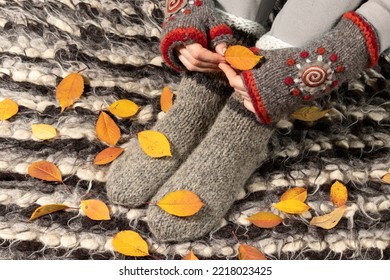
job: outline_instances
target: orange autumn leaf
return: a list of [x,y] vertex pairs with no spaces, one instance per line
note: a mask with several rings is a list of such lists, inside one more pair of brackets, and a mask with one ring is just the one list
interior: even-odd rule
[[46,124],[32,124],[31,126],[33,135],[37,138],[42,140],[46,140],[51,139],[57,136],[57,132],[56,128],[50,125]]
[[267,260],[266,256],[262,253],[256,248],[255,247],[243,244],[240,244],[238,249],[239,253],[239,260]]
[[226,51],[225,54],[225,58],[228,63],[233,67],[239,70],[248,70],[252,69],[259,63],[262,58],[262,56],[256,55],[248,48],[243,46],[237,45],[233,45],[235,46],[229,46]]
[[31,221],[45,215],[64,210],[69,208],[69,206],[62,204],[49,204],[47,205],[43,205],[35,209],[30,218],[28,219]]
[[31,164],[28,168],[28,174],[33,177],[39,179],[46,181],[58,182],[62,182],[62,176],[60,171],[57,166],[50,162],[46,161],[39,161]]
[[199,260],[199,258],[194,254],[192,250],[186,255],[186,256],[181,259],[184,260]]
[[165,135],[157,131],[150,130],[146,130],[138,133],[138,140],[143,151],[149,156],[155,158],[160,158],[166,156],[172,156],[171,151],[170,143],[169,142]]
[[8,119],[15,115],[19,111],[19,107],[17,103],[12,100],[7,98],[0,102],[0,120],[2,120],[3,121]]
[[168,213],[176,216],[183,217],[191,216],[195,214],[200,211],[200,210],[204,204],[197,195],[192,192],[188,190],[177,190],[166,195],[156,204]]
[[308,205],[298,200],[297,200],[289,199],[291,200],[287,200],[281,201],[278,203],[274,205],[274,207],[283,212],[290,214],[302,214],[308,211],[310,208]]
[[108,147],[96,155],[95,159],[94,160],[94,164],[98,165],[102,165],[110,163],[120,156],[124,150],[123,148],[113,147]]
[[118,117],[124,118],[128,118],[135,115],[139,110],[140,108],[137,104],[130,100],[125,99],[121,99],[111,104],[108,109],[114,115]]
[[115,146],[119,140],[121,136],[121,133],[119,128],[115,122],[113,120],[107,113],[103,112],[101,112],[98,118],[96,125],[96,133],[99,139],[104,142],[111,146]]
[[61,108],[61,113],[68,107],[74,104],[74,102],[80,98],[83,93],[84,89],[84,80],[81,74],[77,73],[71,73],[64,78],[58,85],[56,91],[56,97],[60,104]]
[[386,184],[390,184],[390,173],[385,174],[382,178],[381,178],[383,182],[388,183]]
[[97,221],[104,220],[108,220],[112,219],[110,217],[109,210],[106,204],[99,200],[92,199],[88,200],[85,200],[81,201],[81,208],[88,218],[92,219],[93,220],[99,220]]
[[301,108],[292,114],[292,116],[296,119],[307,122],[311,122],[316,121],[324,117],[330,110],[327,110],[321,111],[320,108],[319,108],[315,106],[310,106],[312,107],[305,107]]
[[307,198],[307,192],[306,188],[300,187],[295,187],[293,188],[292,188],[283,193],[280,199],[280,201],[289,200],[298,200],[304,203]]
[[337,207],[339,207],[346,204],[348,197],[348,192],[346,187],[341,183],[337,181],[331,186],[330,193],[330,198],[333,204]]
[[140,257],[147,256],[149,255],[148,246],[146,242],[139,234],[135,232],[130,230],[125,230],[127,231],[122,231],[116,234],[112,240],[112,244],[115,250],[120,253],[127,256]]
[[247,218],[247,220],[251,221],[253,224],[260,228],[271,228],[275,227],[281,223],[283,219],[277,215],[274,214],[269,212],[259,212]]
[[322,216],[315,217],[310,221],[310,225],[311,225],[319,227],[326,229],[331,229],[335,227],[339,222],[343,216],[346,210],[346,205],[342,205],[330,213]]
[[173,103],[173,94],[169,88],[168,86],[165,86],[160,97],[160,102],[161,110],[164,112],[168,112],[171,107],[172,107]]

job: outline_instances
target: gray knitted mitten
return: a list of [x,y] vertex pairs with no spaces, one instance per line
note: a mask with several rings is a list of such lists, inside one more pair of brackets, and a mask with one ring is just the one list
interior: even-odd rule
[[273,131],[272,126],[259,125],[254,114],[245,109],[234,94],[219,114],[215,122],[203,140],[180,167],[158,191],[151,201],[157,202],[168,193],[181,189],[189,190],[198,195],[205,205],[198,213],[190,217],[179,217],[168,214],[159,207],[154,205],[149,206],[147,214],[147,220],[151,231],[159,241],[173,241],[177,242],[196,239],[208,233],[216,228],[233,203],[251,175],[261,164],[267,156],[268,150],[268,143]]
[[258,68],[242,72],[242,77],[255,109],[258,120],[262,123],[276,122],[282,118],[288,116],[299,107],[304,105],[306,101],[321,97],[338,87],[342,83],[354,78],[366,68],[375,66],[378,60],[379,50],[377,37],[373,27],[358,14],[353,11],[345,14],[337,26],[318,40],[311,42],[303,49],[290,48],[264,52],[265,62]]
[[156,159],[148,156],[141,150],[138,140],[135,138],[131,140],[124,154],[111,165],[108,176],[106,186],[109,199],[114,203],[132,207],[136,207],[150,200],[157,190],[176,170],[182,162],[204,137],[228,98],[232,91],[222,74],[205,74],[193,72],[185,74],[179,86],[179,90],[174,105],[162,119],[156,122],[152,129],[160,132],[166,135],[171,144],[172,157]]
[[185,70],[184,66],[178,59],[175,53],[175,47],[194,43],[198,43],[205,48],[213,48],[221,42],[225,42],[230,43],[233,39],[233,32],[220,18],[215,9],[214,0],[167,0],[165,9],[166,19],[163,25],[163,31],[161,35],[161,40],[160,49],[164,60],[169,66],[178,71]]

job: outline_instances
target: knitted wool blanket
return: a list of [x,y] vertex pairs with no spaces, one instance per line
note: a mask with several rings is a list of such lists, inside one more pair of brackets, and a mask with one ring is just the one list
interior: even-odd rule
[[[129,119],[114,118],[123,133],[118,146],[125,146],[127,141],[162,117],[159,100],[163,87],[168,85],[175,94],[181,77],[164,67],[159,52],[160,27],[163,15],[158,0],[31,0],[0,1],[0,101],[9,97],[19,105],[19,112],[11,118],[0,123],[0,259],[180,259],[191,250],[201,259],[238,259],[238,241],[258,248],[270,259],[390,259],[390,186],[380,179],[390,171],[390,57],[383,56],[378,67],[363,73],[359,79],[350,83],[316,105],[331,110],[324,118],[314,122],[306,122],[292,119],[281,121],[270,144],[272,152],[268,160],[252,175],[245,188],[216,231],[198,240],[184,243],[161,243],[150,234],[145,218],[146,207],[131,209],[110,204],[105,191],[105,183],[109,165],[99,166],[92,164],[95,155],[106,147],[96,136],[95,125],[100,111],[116,100],[130,99],[142,107],[137,115]],[[283,192],[294,186],[305,186],[309,192],[307,202],[311,209],[303,215],[284,215],[283,223],[272,229],[260,229],[245,218],[259,211],[271,211]],[[89,198],[100,199],[110,208],[111,221],[93,221],[77,211],[60,211],[29,222],[29,217],[38,206],[54,203],[63,203],[77,208],[82,200]],[[308,225],[312,217],[329,213],[333,207],[329,197],[329,188],[336,181],[342,182],[348,189],[347,210],[337,226],[329,230]],[[83,96],[73,107],[62,112],[55,96],[55,88],[65,75],[82,70],[87,80]],[[141,258],[127,257],[114,251],[112,244],[112,237],[121,230],[135,230],[147,241],[151,256]],[[63,174],[64,184],[46,182],[31,177],[27,172],[29,164],[41,159],[55,163]],[[39,140],[32,134],[31,125],[37,123],[51,124],[56,127],[59,135],[53,140]]]

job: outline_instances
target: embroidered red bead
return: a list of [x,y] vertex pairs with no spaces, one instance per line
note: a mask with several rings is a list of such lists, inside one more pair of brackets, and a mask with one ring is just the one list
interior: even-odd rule
[[305,95],[304,97],[304,101],[305,99],[307,101],[312,99],[312,95]]
[[309,57],[309,52],[305,51],[302,51],[300,54],[301,58],[305,58],[304,59]]
[[338,59],[338,55],[336,54],[332,54],[330,57],[330,59],[332,62],[336,62]]
[[287,64],[290,66],[294,66],[295,64],[295,60],[293,58],[289,58],[287,61]]
[[300,91],[298,88],[296,88],[291,91],[292,95],[297,96],[299,96],[301,92]]
[[290,86],[294,84],[294,81],[292,77],[286,77],[285,80],[285,84],[288,86]]
[[320,55],[324,55],[326,51],[325,48],[321,47],[317,49],[317,53]]
[[187,15],[191,14],[191,10],[190,9],[186,9],[182,12]]
[[343,72],[345,70],[344,66],[340,65],[338,66],[337,66],[335,71],[338,73]]
[[195,6],[201,6],[203,3],[203,1],[201,0],[196,0],[194,3]]
[[333,88],[338,86],[339,85],[339,81],[337,80],[336,80],[332,82],[331,87]]

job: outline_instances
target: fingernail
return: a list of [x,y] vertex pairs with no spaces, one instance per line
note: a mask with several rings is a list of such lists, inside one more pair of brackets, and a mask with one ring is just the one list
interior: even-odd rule
[[227,49],[228,48],[223,48],[222,51],[222,55],[225,55],[225,53]]

